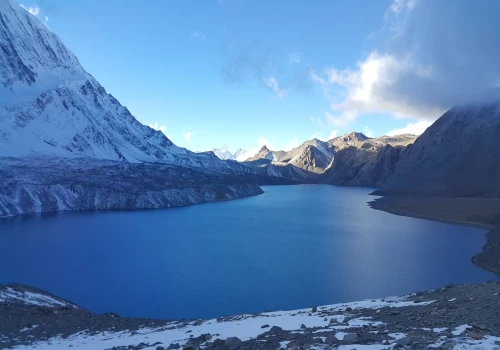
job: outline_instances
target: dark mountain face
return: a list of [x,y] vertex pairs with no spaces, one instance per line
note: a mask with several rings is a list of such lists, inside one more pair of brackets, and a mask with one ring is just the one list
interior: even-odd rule
[[382,187],[384,193],[444,196],[500,196],[500,103],[497,101],[480,105],[454,107],[447,112],[422,134],[416,141],[403,155],[393,174],[385,182]]

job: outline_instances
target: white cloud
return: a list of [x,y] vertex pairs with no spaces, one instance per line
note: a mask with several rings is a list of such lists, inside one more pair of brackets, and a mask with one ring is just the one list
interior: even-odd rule
[[431,121],[425,120],[421,120],[413,123],[409,123],[406,127],[398,129],[394,129],[387,132],[386,134],[390,136],[398,135],[403,134],[408,134],[419,135],[423,133],[432,123]]
[[189,131],[184,134],[184,138],[189,142],[190,142],[193,134],[192,133],[191,129],[189,127]]
[[206,36],[204,33],[197,31],[190,33],[190,37],[194,39],[199,39],[203,40],[207,37]]
[[[24,4],[20,4],[20,6],[26,10],[31,14],[35,16],[38,16],[40,12],[40,8],[39,7],[35,5],[35,6],[26,7]],[[48,18],[46,16],[47,20],[48,22]]]
[[45,18],[44,24],[45,22],[45,24],[48,23],[49,19],[48,16],[43,17]]
[[328,137],[328,140],[330,140],[336,137],[338,132],[337,130],[333,130]]
[[300,54],[295,52],[292,52],[289,56],[289,60],[293,63],[300,63],[301,61]]
[[274,76],[269,76],[271,77],[265,78],[263,80],[264,84],[271,90],[276,93],[279,98],[282,98],[286,96],[287,92],[286,90],[280,88],[279,84],[277,80]]
[[286,143],[282,145],[281,150],[288,151],[299,146],[300,146],[300,144],[297,138],[295,138],[289,142]]
[[364,131],[364,135],[368,137],[374,137],[374,133],[373,130],[372,130],[367,126],[365,126]]
[[167,126],[163,124],[160,125],[156,120],[155,123],[151,124],[149,124],[149,127],[154,129],[157,130],[161,131],[165,136],[167,131]]
[[404,11],[405,10],[410,10],[414,8],[417,2],[417,0],[393,0],[392,4],[389,7],[388,12],[391,12],[397,15]]
[[496,15],[500,10],[500,2],[493,0],[476,1],[472,7],[468,1],[458,1],[452,5],[447,2],[428,0],[393,0],[386,12],[384,27],[377,33],[379,49],[371,51],[353,67],[344,69],[328,68],[321,71],[310,71],[310,78],[320,86],[331,103],[331,111],[327,117],[333,125],[344,126],[355,120],[359,114],[378,113],[389,113],[398,118],[409,118],[431,121],[436,119],[446,110],[454,105],[466,103],[472,100],[483,98],[491,91],[500,86],[500,48],[496,34],[500,31],[500,24]]

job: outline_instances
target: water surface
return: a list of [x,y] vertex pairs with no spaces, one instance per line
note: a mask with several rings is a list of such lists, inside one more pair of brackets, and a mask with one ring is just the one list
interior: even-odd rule
[[15,281],[39,287],[72,301],[94,312],[112,311],[125,316],[177,318],[214,317],[229,314],[300,308],[361,299],[403,294],[443,286],[447,283],[481,282],[500,278],[473,265],[469,258],[479,252],[486,241],[483,230],[398,216],[372,209],[367,206],[372,189],[316,185],[264,187],[265,194],[240,200],[164,210],[118,212],[70,212],[20,217],[0,221],[0,283]]

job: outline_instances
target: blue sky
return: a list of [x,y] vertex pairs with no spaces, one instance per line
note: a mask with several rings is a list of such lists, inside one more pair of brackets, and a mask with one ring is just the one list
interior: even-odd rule
[[[476,44],[477,36],[484,36],[483,25],[491,21],[492,30],[496,29],[491,11],[499,2],[484,0],[478,10],[471,9],[473,2],[444,0],[438,2],[421,0],[283,1],[217,0],[198,1],[63,0],[18,1],[34,12],[76,54],[83,66],[141,122],[159,128],[177,144],[198,151],[228,145],[233,152],[239,147],[252,150],[265,143],[273,149],[291,148],[314,136],[324,139],[355,130],[374,136],[400,131],[421,132],[447,108],[470,91],[455,91],[455,85],[473,80],[479,75],[473,70],[468,77],[461,73],[471,63],[457,63],[454,71],[439,52],[452,48],[457,54],[468,53],[471,43]],[[452,40],[447,47],[439,42],[450,30],[459,33],[464,14],[471,23],[469,38]],[[477,82],[477,91],[500,81],[486,82]],[[480,45],[496,46],[493,34]],[[438,15],[451,9],[457,10],[443,20]],[[493,78],[498,79],[498,69],[493,68]],[[489,65],[495,66],[495,50]]]

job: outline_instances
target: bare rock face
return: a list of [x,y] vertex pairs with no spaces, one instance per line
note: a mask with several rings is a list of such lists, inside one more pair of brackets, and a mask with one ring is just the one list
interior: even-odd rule
[[406,150],[406,147],[402,146],[396,146],[386,145],[362,167],[353,182],[352,184],[372,186],[379,186],[384,183],[386,179],[392,175],[403,154]]
[[330,184],[345,185],[374,186],[379,186],[385,182],[393,173],[404,152],[411,146],[391,146],[389,143],[382,147],[365,141],[359,148],[352,146],[338,151],[335,156],[335,160],[330,167],[324,174],[321,181]]
[[452,108],[427,129],[403,155],[393,175],[389,177],[382,187],[382,192],[388,194],[400,194],[446,196],[500,196],[500,100],[490,102]]
[[[274,165],[276,169],[268,169],[272,172],[282,173],[283,167],[290,164],[296,173],[304,175],[303,179],[308,182],[312,177],[316,181],[334,184],[348,184],[371,185],[378,184],[388,177],[387,171],[394,169],[395,159],[399,154],[401,149],[410,144],[416,139],[415,135],[408,134],[393,136],[385,136],[377,138],[370,138],[361,133],[353,132],[334,138],[326,142],[316,139],[308,140],[301,145],[289,151],[271,151],[264,145],[255,156],[246,160],[243,164],[257,168],[270,167]],[[390,161],[387,155],[383,157],[384,164],[377,165],[377,153],[386,153],[385,146],[399,147],[397,152],[391,151]],[[360,174],[363,164],[371,160],[366,169]],[[383,174],[376,174],[371,172],[383,172]],[[282,166],[279,170],[276,166]],[[357,179],[359,173],[361,178]]]

